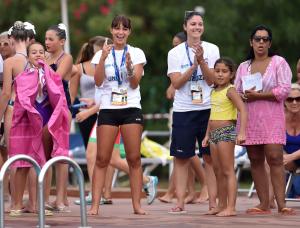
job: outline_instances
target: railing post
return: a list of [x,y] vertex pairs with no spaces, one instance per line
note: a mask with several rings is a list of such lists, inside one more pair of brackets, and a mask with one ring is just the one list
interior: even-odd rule
[[22,154],[11,157],[7,160],[3,165],[0,172],[0,228],[4,228],[4,185],[4,178],[8,168],[9,168],[10,165],[16,161],[20,160],[24,160],[32,164],[38,176],[41,170],[41,169],[39,165],[34,159],[27,155]]
[[80,206],[81,224],[80,228],[87,228],[87,222],[86,207],[85,196],[84,181],[84,177],[81,169],[77,163],[72,159],[68,157],[63,156],[59,156],[53,158],[46,162],[46,163],[41,170],[41,171],[38,177],[38,181],[39,189],[38,187],[39,195],[39,226],[40,228],[44,228],[45,226],[45,215],[44,194],[44,178],[48,169],[55,163],[60,162],[66,162],[70,164],[73,167],[78,179],[80,196]]

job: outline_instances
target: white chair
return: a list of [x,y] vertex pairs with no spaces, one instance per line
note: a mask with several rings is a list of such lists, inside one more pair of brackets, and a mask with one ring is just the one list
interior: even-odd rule
[[[235,156],[235,162],[234,166],[236,174],[237,183],[239,183],[240,178],[242,170],[246,170],[250,168],[250,162],[248,158],[247,151],[246,153],[246,148],[238,145],[235,146],[235,152],[234,150]],[[238,191],[240,192],[244,192],[246,190],[244,189],[240,189],[239,187]]]

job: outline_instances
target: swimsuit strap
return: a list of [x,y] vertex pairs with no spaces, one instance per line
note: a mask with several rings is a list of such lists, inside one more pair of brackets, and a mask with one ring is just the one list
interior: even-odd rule
[[56,60],[56,62],[55,60],[52,64],[48,65],[55,71],[57,70],[59,61],[60,61],[63,56],[64,56],[65,52],[63,51]]
[[55,62],[58,66],[58,64],[59,62],[64,55],[66,53],[63,51],[59,56]]
[[28,56],[25,54],[21,52],[16,52],[15,55],[22,55],[24,58],[25,56],[26,62],[25,66],[23,70],[26,70],[28,66],[29,62],[28,61]]
[[24,71],[28,68],[29,62],[27,60],[25,67],[24,66]]
[[82,73],[85,74],[86,74],[83,63],[79,64],[81,65]]

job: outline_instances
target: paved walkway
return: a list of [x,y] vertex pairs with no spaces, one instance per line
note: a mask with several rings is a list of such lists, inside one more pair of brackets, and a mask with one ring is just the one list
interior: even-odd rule
[[[297,212],[297,216],[281,216],[274,209],[272,215],[249,215],[245,213],[246,209],[257,204],[258,201],[256,197],[250,199],[245,196],[239,196],[237,203],[238,217],[219,218],[215,216],[202,215],[207,211],[208,203],[198,204],[191,204],[186,206],[187,214],[183,215],[171,215],[166,212],[174,205],[161,203],[157,199],[151,206],[147,205],[145,200],[142,201],[144,209],[150,214],[143,216],[133,215],[130,199],[114,199],[113,205],[105,205],[100,207],[100,216],[88,217],[88,225],[91,227],[139,227],[147,227],[151,228],[162,227],[180,228],[184,227],[213,228],[222,228],[226,227],[235,228],[253,228],[268,227],[273,228],[292,227],[290,228],[300,227],[300,202],[288,202],[288,206],[293,207]],[[46,224],[52,227],[79,227],[80,223],[79,206],[74,205],[73,202],[76,198],[70,198],[71,206],[72,213],[56,214],[52,217],[46,217]],[[12,218],[5,214],[5,227],[35,227],[38,223],[38,215],[30,214],[26,214],[21,217],[16,218]]]

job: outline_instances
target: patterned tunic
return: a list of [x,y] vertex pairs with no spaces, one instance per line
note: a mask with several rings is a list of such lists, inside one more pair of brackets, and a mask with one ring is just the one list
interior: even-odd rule
[[[258,100],[253,102],[245,103],[247,108],[248,116],[246,131],[246,142],[242,145],[280,144],[286,145],[286,131],[284,109],[284,101],[288,95],[291,87],[292,72],[288,64],[284,58],[275,55],[272,58],[263,76],[263,92],[272,92],[276,98],[276,101]],[[243,77],[251,74],[251,66],[249,60],[240,64],[236,74],[235,85],[238,93],[243,93],[242,80]],[[239,130],[239,117],[237,127]]]

